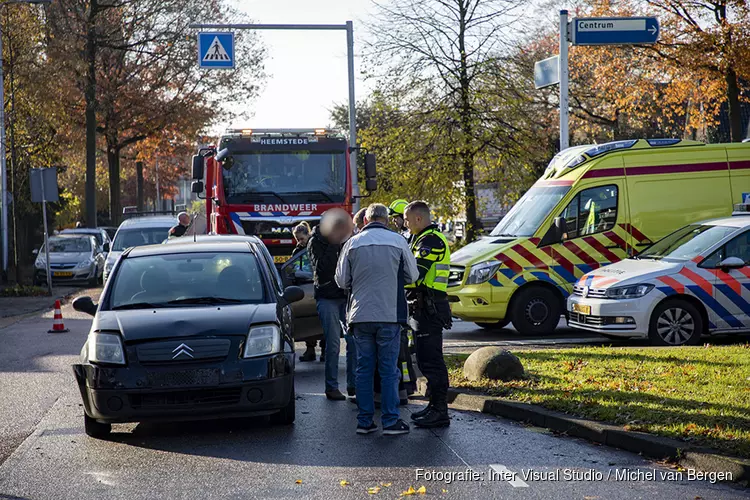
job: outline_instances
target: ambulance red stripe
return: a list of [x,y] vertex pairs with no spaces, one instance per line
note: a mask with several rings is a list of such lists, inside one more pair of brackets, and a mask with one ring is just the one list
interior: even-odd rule
[[611,241],[617,245],[623,250],[627,250],[627,245],[624,239],[623,239],[613,231],[609,231],[604,233],[604,236],[611,240]]
[[567,241],[562,244],[573,253],[585,263],[595,268],[601,267],[599,263],[589,255],[580,247],[572,241]]
[[548,255],[556,262],[560,265],[574,277],[575,277],[575,265],[558,252],[554,250],[552,246],[545,246],[542,250]]
[[605,247],[599,240],[592,236],[589,236],[582,239],[591,246],[598,251],[605,257],[608,262],[616,262],[620,260],[620,257],[615,254]]

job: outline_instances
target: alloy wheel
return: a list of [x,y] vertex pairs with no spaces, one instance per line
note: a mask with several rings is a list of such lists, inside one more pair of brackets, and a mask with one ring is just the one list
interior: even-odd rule
[[693,335],[695,331],[695,322],[691,314],[685,310],[679,307],[670,307],[663,311],[657,320],[656,329],[657,333],[662,340],[670,345],[681,345],[686,343]]

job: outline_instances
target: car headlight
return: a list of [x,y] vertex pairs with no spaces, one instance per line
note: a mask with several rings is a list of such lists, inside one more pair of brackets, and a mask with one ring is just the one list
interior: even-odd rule
[[89,352],[89,361],[103,363],[125,365],[124,350],[120,336],[113,333],[91,333],[88,340]]
[[90,258],[88,259],[87,259],[78,263],[76,267],[76,268],[80,268],[79,269],[87,267],[91,265],[93,261],[94,260]]
[[501,264],[502,263],[496,260],[492,260],[477,264],[472,266],[469,275],[465,284],[481,284],[491,279],[497,272]]
[[606,294],[606,298],[613,299],[624,299],[639,298],[644,296],[654,288],[654,285],[648,284],[639,284],[620,287],[615,287],[607,289]]
[[253,326],[249,331],[243,352],[243,358],[248,358],[262,356],[276,353],[280,351],[281,345],[281,335],[278,326],[274,325]]

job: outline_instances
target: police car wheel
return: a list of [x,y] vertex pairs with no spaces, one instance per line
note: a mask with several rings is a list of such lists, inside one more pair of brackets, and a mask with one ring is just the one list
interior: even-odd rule
[[651,316],[649,331],[650,340],[653,345],[668,346],[695,345],[699,344],[703,328],[701,315],[694,305],[686,301],[678,299],[664,302],[658,305]]
[[94,419],[84,414],[84,425],[85,433],[89,436],[98,439],[105,439],[110,435],[111,431],[111,424],[107,423],[102,423],[98,422]]
[[287,405],[282,409],[278,412],[270,416],[271,423],[277,425],[290,425],[294,423],[296,414],[295,404],[296,396],[294,389],[292,389],[289,401]]
[[510,320],[508,319],[504,319],[494,323],[488,322],[475,322],[476,325],[484,329],[493,330],[498,330],[503,328],[509,324]]
[[517,330],[521,333],[527,335],[545,335],[552,334],[558,325],[562,311],[560,300],[556,294],[547,288],[539,286],[532,286],[520,291],[513,301],[510,318]]

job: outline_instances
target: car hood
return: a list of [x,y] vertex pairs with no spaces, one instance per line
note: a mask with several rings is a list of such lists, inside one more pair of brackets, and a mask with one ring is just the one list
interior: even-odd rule
[[610,287],[630,285],[649,282],[658,277],[679,273],[684,268],[685,262],[657,260],[626,259],[617,263],[600,268],[581,277],[577,284],[597,289],[606,289]]
[[92,326],[92,331],[119,331],[126,342],[167,338],[184,338],[202,336],[227,335],[247,335],[251,324],[270,323],[276,322],[276,304],[239,304],[218,306],[162,308],[116,311],[99,311]]
[[[60,263],[77,263],[91,258],[91,252],[55,252],[49,254],[51,264]],[[44,258],[44,254],[42,254],[42,258]]]
[[451,254],[451,264],[465,266],[476,263],[485,261],[493,258],[504,250],[512,246],[518,239],[511,237],[493,237],[484,237],[463,247],[456,252]]

